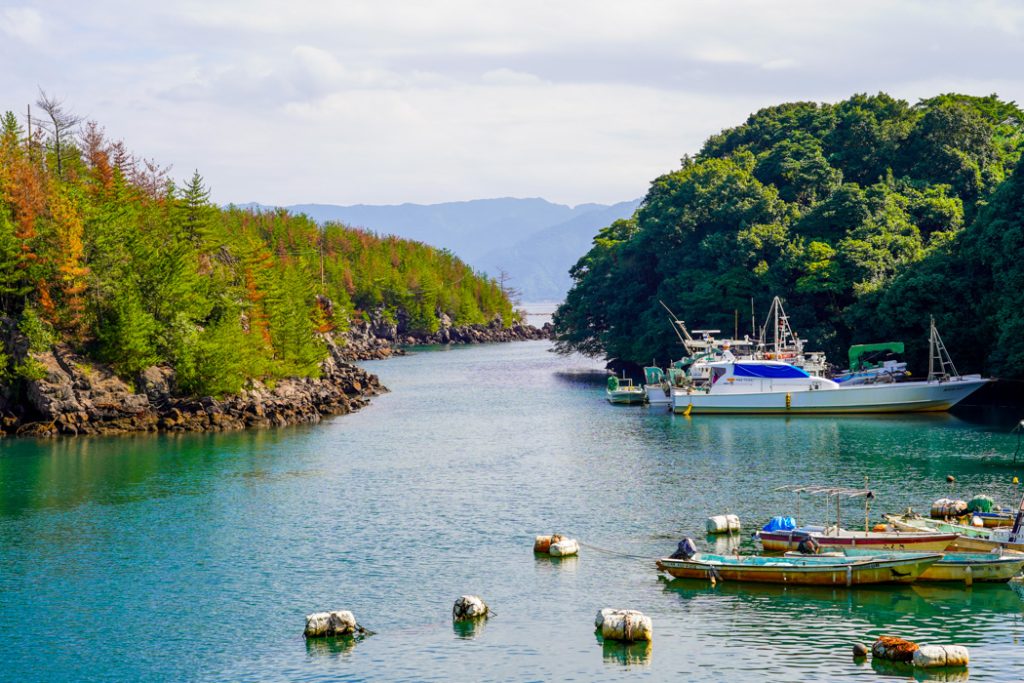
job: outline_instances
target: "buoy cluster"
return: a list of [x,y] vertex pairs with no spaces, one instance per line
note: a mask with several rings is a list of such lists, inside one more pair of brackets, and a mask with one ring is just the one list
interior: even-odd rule
[[[942,667],[957,668],[967,667],[969,663],[969,652],[966,647],[957,645],[922,645],[899,637],[881,636],[871,645],[870,652],[874,658],[892,662],[908,664],[918,668],[938,668]],[[868,648],[862,644],[854,643],[853,652],[855,658],[867,657]]]
[[539,536],[535,537],[534,550],[534,554],[547,555],[554,557],[565,557],[578,555],[580,549],[578,541],[558,534]]

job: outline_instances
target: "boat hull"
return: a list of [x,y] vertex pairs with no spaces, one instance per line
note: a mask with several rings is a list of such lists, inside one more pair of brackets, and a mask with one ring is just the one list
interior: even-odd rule
[[909,559],[869,559],[847,562],[821,563],[819,558],[764,564],[756,564],[747,560],[765,560],[757,557],[738,558],[734,563],[704,561],[696,558],[690,560],[667,558],[658,561],[658,568],[676,578],[702,579],[707,580],[713,578],[725,581],[827,586],[850,586],[895,583],[911,583],[942,556],[936,555],[919,555]]
[[645,402],[646,396],[642,389],[641,390],[621,391],[623,390],[611,391],[606,391],[606,398],[610,403],[618,405],[640,405]]
[[944,559],[930,566],[918,577],[917,581],[932,582],[957,582],[969,584],[976,582],[1007,582],[1020,573],[1024,565],[1024,557],[1005,557],[973,560],[965,559],[949,561],[950,555],[946,555]]
[[[1024,554],[1013,553],[1006,555],[997,555],[985,553],[946,552],[940,560],[931,565],[917,578],[917,582],[947,582],[971,585],[976,582],[990,583],[1007,582],[1020,573],[1024,566]],[[871,550],[847,550],[842,553],[836,553],[837,556],[854,557],[873,557]],[[886,557],[900,557],[897,555],[873,555],[877,558]],[[787,553],[787,557],[795,554]]]
[[861,549],[881,551],[903,551],[912,552],[943,551],[952,543],[959,539],[956,533],[902,532],[848,532],[837,535],[829,535],[818,533],[780,531],[776,532],[761,531],[758,536],[765,551],[782,553],[797,550],[801,542],[810,535],[822,548]]
[[854,413],[936,412],[947,411],[989,381],[985,379],[962,378],[943,382],[908,382],[839,387],[832,389],[808,389],[804,387],[778,388],[779,384],[765,379],[759,391],[741,392],[724,391],[720,393],[677,390],[673,395],[673,410],[678,413],[701,414],[725,413],[740,414],[831,414]]
[[651,405],[668,406],[672,406],[672,401],[671,390],[667,393],[662,385],[644,385],[647,402]]

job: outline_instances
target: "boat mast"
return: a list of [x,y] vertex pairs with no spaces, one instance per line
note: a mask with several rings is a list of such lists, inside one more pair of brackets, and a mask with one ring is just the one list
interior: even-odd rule
[[953,377],[958,377],[959,375],[943,342],[935,324],[934,316],[930,316],[929,352],[929,370],[928,381],[946,381]]

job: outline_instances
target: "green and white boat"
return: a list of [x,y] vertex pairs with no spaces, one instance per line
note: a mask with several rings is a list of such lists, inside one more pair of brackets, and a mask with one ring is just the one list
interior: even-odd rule
[[606,392],[606,396],[608,401],[613,404],[628,405],[642,405],[646,399],[646,394],[644,388],[639,386],[634,385],[631,379],[627,378],[620,379],[613,375],[608,378]]

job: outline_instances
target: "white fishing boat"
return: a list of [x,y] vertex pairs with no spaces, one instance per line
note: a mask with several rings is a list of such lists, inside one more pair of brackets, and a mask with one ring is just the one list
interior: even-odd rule
[[[805,350],[806,340],[800,338],[793,330],[779,297],[774,297],[767,316],[756,338],[750,335],[739,337],[737,324],[733,338],[718,338],[719,329],[704,329],[689,331],[684,321],[677,318],[664,302],[659,302],[669,314],[675,334],[689,355],[672,366],[684,371],[693,386],[703,387],[709,384],[712,378],[711,364],[720,361],[747,360],[765,360],[780,361],[801,368],[814,377],[825,376],[829,366],[823,352],[809,352]],[[751,314],[751,333],[754,334],[753,308]]]
[[672,401],[672,392],[673,386],[669,378],[674,369],[676,373],[681,372],[670,367],[668,376],[661,368],[655,367],[644,367],[645,381],[643,387],[646,397],[647,403],[653,406],[671,407]]
[[709,364],[712,372],[711,382],[703,388],[689,388],[673,391],[673,411],[686,414],[721,413],[799,414],[916,412],[948,410],[989,381],[977,375],[960,376],[949,359],[933,322],[931,330],[932,360],[928,380],[852,385],[844,385],[822,377],[813,376],[803,369],[777,360],[747,360],[719,361]]

